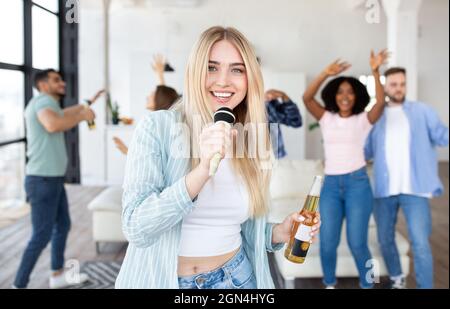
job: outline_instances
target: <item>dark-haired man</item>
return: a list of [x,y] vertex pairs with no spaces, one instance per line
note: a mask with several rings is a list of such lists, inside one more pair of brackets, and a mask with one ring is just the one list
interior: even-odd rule
[[[31,208],[32,235],[23,255],[13,286],[17,288],[26,288],[30,275],[41,253],[51,240],[52,245],[51,252],[51,262],[52,274],[49,281],[50,288],[60,288],[86,281],[88,277],[84,274],[79,274],[72,278],[66,278],[64,271],[64,254],[66,242],[70,226],[70,220],[68,203],[64,186],[64,177],[68,160],[65,147],[64,132],[76,126],[83,121],[91,121],[96,117],[91,109],[82,105],[77,105],[62,109],[59,102],[65,94],[65,83],[59,73],[51,68],[37,73],[35,77],[35,86],[40,93],[28,103],[25,111],[26,131],[28,147],[27,151],[28,161],[26,167],[25,189]],[[94,102],[104,91],[100,91],[90,100]]]
[[433,262],[429,239],[432,230],[429,199],[442,194],[443,187],[438,175],[437,157],[435,147],[448,145],[449,133],[448,128],[440,121],[436,112],[425,103],[406,101],[406,70],[402,68],[391,68],[385,72],[386,78],[385,93],[390,98],[382,117],[374,127],[367,141],[366,148],[366,159],[374,158],[374,195],[375,199],[374,214],[378,229],[378,238],[383,256],[391,279],[392,288],[405,288],[405,280],[401,267],[398,251],[395,241],[395,227],[399,208],[402,208],[408,227],[408,234],[412,243],[417,288],[433,288]]

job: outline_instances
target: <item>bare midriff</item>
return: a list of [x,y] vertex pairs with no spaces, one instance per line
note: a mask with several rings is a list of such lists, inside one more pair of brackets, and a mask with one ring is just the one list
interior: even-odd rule
[[197,274],[209,272],[219,268],[225,264],[236,255],[240,248],[238,248],[231,252],[221,255],[217,256],[201,257],[192,257],[178,256],[178,276],[181,277],[196,275]]

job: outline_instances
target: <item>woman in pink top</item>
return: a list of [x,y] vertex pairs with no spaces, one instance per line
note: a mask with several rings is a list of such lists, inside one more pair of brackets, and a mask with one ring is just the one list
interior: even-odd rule
[[340,240],[341,229],[344,218],[346,218],[346,226],[347,240],[358,270],[361,288],[370,288],[374,285],[371,275],[371,254],[367,245],[368,233],[368,224],[372,210],[373,196],[366,170],[366,163],[364,157],[364,147],[365,141],[373,125],[381,116],[385,103],[383,86],[380,81],[379,67],[385,62],[388,56],[387,50],[383,50],[378,54],[371,53],[370,64],[376,83],[376,103],[370,111],[365,110],[370,101],[370,97],[364,85],[353,77],[340,77],[330,81],[322,91],[322,97],[325,107],[318,103],[314,97],[323,83],[330,77],[338,75],[349,68],[350,64],[338,60],[328,66],[308,87],[303,97],[306,108],[319,122],[322,132],[325,155],[325,178],[320,201],[320,209],[322,217],[322,223],[320,242],[321,262],[324,275],[323,282],[328,288],[333,288],[337,284],[335,274],[337,258],[337,250]]

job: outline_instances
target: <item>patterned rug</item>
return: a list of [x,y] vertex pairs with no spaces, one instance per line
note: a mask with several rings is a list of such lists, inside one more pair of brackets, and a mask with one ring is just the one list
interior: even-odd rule
[[86,274],[90,277],[89,281],[79,285],[71,287],[71,289],[114,289],[114,285],[122,263],[117,262],[97,261],[91,261],[89,262],[85,262],[81,267],[81,272]]

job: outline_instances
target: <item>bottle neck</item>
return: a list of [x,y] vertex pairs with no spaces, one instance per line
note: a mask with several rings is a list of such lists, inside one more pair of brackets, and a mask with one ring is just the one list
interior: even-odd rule
[[313,183],[310,190],[309,195],[312,196],[320,197],[320,195],[322,184],[322,177],[320,176],[315,176],[314,179]]
[[319,204],[319,200],[320,198],[318,196],[308,195],[304,205],[303,210],[307,211],[308,212],[316,212],[318,208]]

